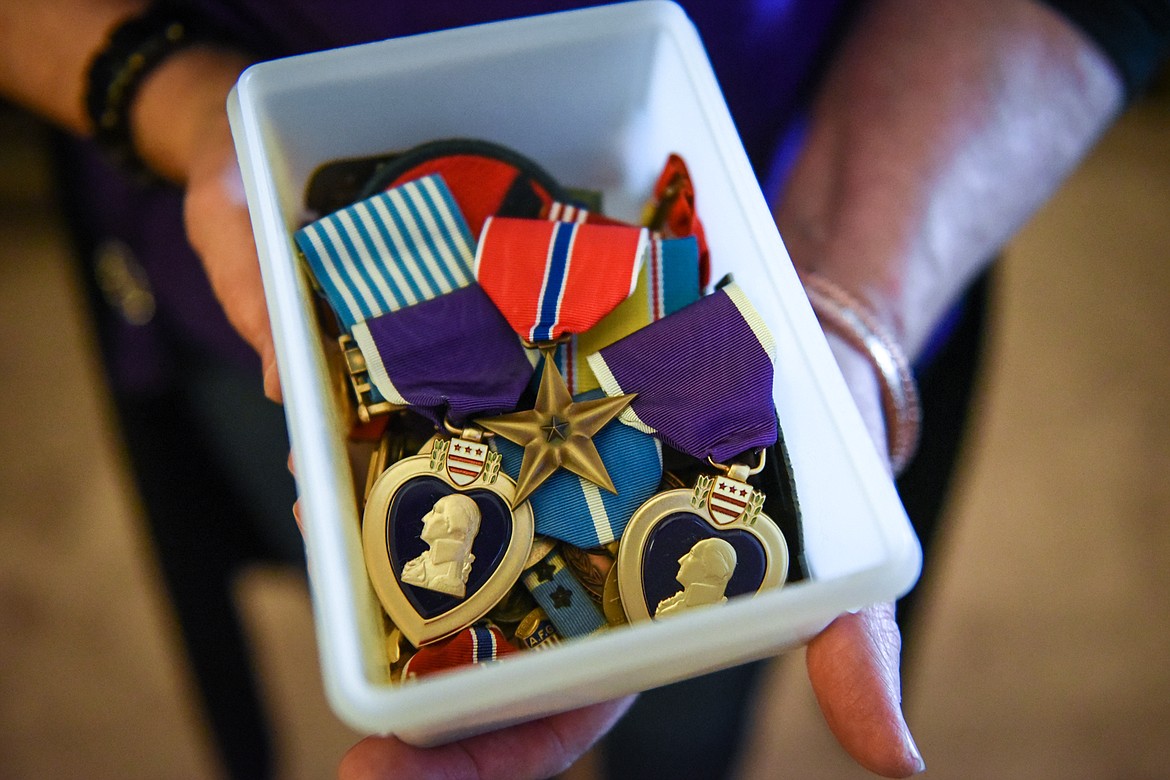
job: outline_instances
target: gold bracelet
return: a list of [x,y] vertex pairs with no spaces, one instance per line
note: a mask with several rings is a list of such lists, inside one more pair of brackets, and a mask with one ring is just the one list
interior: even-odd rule
[[800,276],[811,305],[823,328],[837,335],[866,358],[874,370],[879,382],[886,425],[887,443],[892,471],[896,476],[905,468],[917,448],[921,419],[921,408],[916,384],[903,350],[867,307],[840,286],[815,272],[801,272]]

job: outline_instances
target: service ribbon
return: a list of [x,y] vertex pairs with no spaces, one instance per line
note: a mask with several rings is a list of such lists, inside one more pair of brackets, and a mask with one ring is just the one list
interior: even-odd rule
[[586,635],[605,627],[607,623],[604,616],[581,584],[577,581],[561,555],[554,549],[539,562],[524,572],[521,579],[536,601],[542,607],[561,636],[567,638]]
[[774,444],[778,434],[772,395],[775,343],[762,319],[738,286],[730,283],[718,291],[590,356],[587,360],[608,396],[637,393],[637,399],[618,417],[622,422],[660,438],[664,443],[695,458],[711,457],[715,462],[724,462],[744,451]]
[[557,201],[552,201],[548,206],[545,216],[549,221],[583,224],[592,224],[615,225],[631,227],[637,227],[607,216],[599,211],[590,209],[576,204]]
[[650,238],[645,228],[497,217],[488,218],[480,237],[474,265],[475,277],[520,337],[532,343],[550,342],[567,333],[582,333],[595,325],[634,291]]
[[453,291],[473,282],[474,238],[441,176],[431,174],[350,205],[302,228],[293,236],[343,328],[350,332],[355,324]]
[[402,678],[406,680],[415,677],[421,677],[469,665],[489,663],[519,650],[508,642],[500,629],[494,625],[479,623],[466,628],[451,637],[421,647],[405,664],[402,671]]

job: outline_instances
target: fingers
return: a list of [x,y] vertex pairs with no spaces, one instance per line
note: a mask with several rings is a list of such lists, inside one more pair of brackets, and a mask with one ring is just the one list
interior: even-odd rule
[[[846,751],[865,768],[887,777],[903,777],[923,771],[924,764],[901,712],[900,663],[901,640],[892,604],[878,604],[854,614],[843,614],[808,644],[806,655],[809,677],[827,724]],[[880,390],[874,370],[860,353],[833,333],[826,333],[829,345],[878,454],[888,470],[890,464]]]
[[904,777],[923,771],[925,766],[902,714],[899,663],[901,641],[892,604],[879,604],[839,618],[809,643],[806,656],[810,681],[828,726],[846,751],[865,768],[886,777]]
[[213,139],[209,138],[188,178],[184,206],[184,216],[188,239],[200,258],[212,287],[231,324],[261,358],[265,396],[280,403],[282,395],[276,367],[275,352],[252,230],[243,192],[241,177],[225,122]]
[[342,761],[339,771],[340,780],[384,780],[390,778],[433,778],[445,780],[524,780],[550,777],[565,770],[622,716],[633,701],[633,697],[627,697],[488,733],[450,744],[431,748],[419,748],[409,745],[394,737],[369,737],[351,748]]
[[188,238],[201,259],[213,288],[233,325],[256,351],[263,355],[263,347],[272,345],[263,293],[263,287],[246,204],[234,200],[231,178],[240,175],[231,160],[223,159],[224,169],[191,179],[185,196],[184,213]]

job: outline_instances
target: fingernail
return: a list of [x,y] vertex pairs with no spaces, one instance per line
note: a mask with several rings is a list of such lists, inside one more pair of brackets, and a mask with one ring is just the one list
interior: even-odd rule
[[282,403],[282,395],[279,375],[275,363],[269,363],[264,370],[263,383],[264,394],[270,400],[276,403]]
[[915,767],[911,774],[918,774],[924,772],[926,768],[924,760],[919,750],[913,737],[907,729],[906,734],[906,744]]
[[304,528],[301,516],[299,503],[299,499],[292,505],[292,513],[298,529],[303,537],[304,535]]

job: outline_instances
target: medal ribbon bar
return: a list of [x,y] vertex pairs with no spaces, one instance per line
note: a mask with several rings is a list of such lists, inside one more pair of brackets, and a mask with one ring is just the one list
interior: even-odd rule
[[650,238],[646,229],[613,225],[598,225],[492,217],[486,221],[475,256],[474,275],[520,337],[532,343],[552,342],[566,334],[581,333],[593,327],[634,291]]

